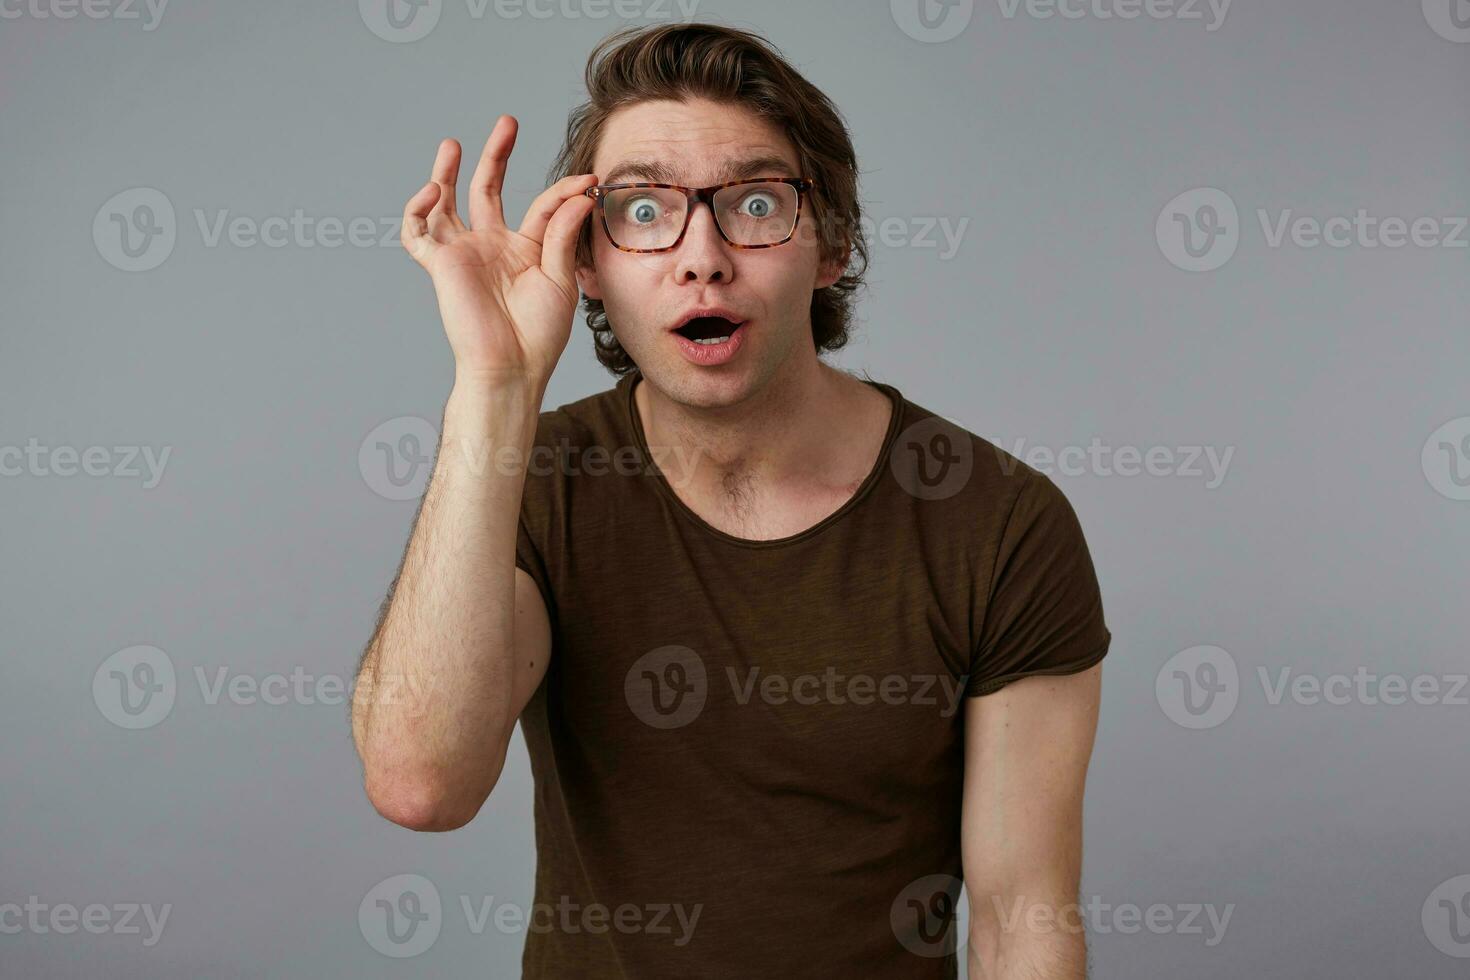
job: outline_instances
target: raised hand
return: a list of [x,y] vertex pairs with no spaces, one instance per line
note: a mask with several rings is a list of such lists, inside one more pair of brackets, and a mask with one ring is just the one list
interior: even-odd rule
[[455,188],[461,156],[460,143],[448,138],[440,144],[429,182],[406,202],[400,238],[407,252],[431,275],[459,380],[484,381],[527,380],[543,390],[567,344],[579,292],[574,273],[575,247],[581,226],[594,204],[583,192],[597,181],[593,174],[568,176],[549,187],[532,202],[518,231],[505,224],[501,195],[504,177],[519,125],[513,116],[501,115],[490,133],[470,183],[470,227],[466,227],[456,211]]

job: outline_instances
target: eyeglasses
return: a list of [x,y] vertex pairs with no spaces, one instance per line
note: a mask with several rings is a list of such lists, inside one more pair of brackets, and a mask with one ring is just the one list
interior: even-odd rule
[[807,178],[754,178],[699,188],[663,183],[634,182],[601,184],[589,188],[583,193],[593,198],[609,241],[621,251],[644,253],[669,251],[679,245],[687,230],[695,201],[703,201],[711,210],[722,238],[733,247],[748,249],[775,247],[791,240],[799,220],[805,193],[817,185]]

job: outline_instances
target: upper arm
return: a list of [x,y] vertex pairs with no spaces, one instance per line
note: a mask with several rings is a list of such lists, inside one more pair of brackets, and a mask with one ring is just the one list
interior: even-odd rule
[[1023,913],[1035,906],[1049,906],[1058,912],[1077,901],[1081,870],[1083,795],[1098,717],[1102,668],[1100,663],[1076,673],[1027,677],[1010,683],[991,694],[966,699],[962,835],[963,874],[972,912],[972,928],[983,934],[998,927],[998,917],[1008,922],[1018,899]]
[[515,567],[514,599],[512,697],[506,735],[507,739],[516,722],[545,675],[552,651],[552,638],[549,614],[540,590],[534,579],[523,568]]

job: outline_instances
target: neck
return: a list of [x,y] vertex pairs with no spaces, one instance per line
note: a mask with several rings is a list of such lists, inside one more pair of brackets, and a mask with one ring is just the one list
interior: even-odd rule
[[867,384],[821,362],[814,354],[810,359],[789,359],[783,370],[741,403],[711,407],[694,406],[674,401],[640,378],[633,393],[648,444],[657,456],[688,461],[688,471],[677,475],[661,464],[671,478],[681,476],[698,490],[733,492],[741,488],[791,486],[825,482],[850,470],[844,449],[850,448],[854,432],[870,424]]

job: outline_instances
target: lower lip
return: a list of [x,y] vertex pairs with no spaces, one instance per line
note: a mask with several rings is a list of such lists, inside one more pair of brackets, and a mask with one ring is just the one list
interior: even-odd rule
[[685,358],[695,364],[702,366],[718,366],[731,360],[742,346],[748,323],[743,323],[733,331],[728,340],[718,344],[702,344],[692,341],[676,332],[671,333]]

